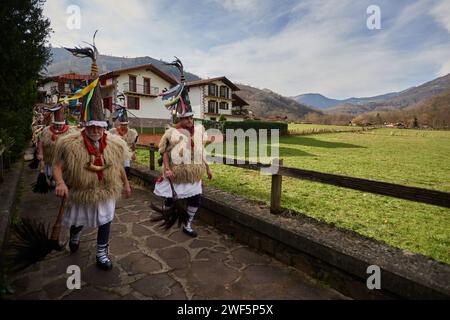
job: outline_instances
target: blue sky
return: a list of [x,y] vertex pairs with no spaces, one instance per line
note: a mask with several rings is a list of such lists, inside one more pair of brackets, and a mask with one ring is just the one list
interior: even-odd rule
[[[90,41],[94,31],[98,28],[97,43],[100,53],[128,57],[147,56],[168,61],[177,56],[182,60],[187,70],[205,78],[225,75],[232,81],[251,85],[260,88],[267,88],[286,96],[315,92],[334,98],[342,98],[368,96],[402,90],[450,73],[450,0],[386,0],[382,1],[322,0],[291,1],[287,0],[170,0],[130,0],[126,1],[98,0],[47,0],[43,13],[50,18],[54,32],[49,41],[54,47],[80,45],[84,41]],[[381,30],[368,30],[366,23],[369,16],[366,11],[369,5],[376,5],[380,8]],[[66,26],[72,15],[66,11],[71,4],[80,7],[80,29],[71,29]]]

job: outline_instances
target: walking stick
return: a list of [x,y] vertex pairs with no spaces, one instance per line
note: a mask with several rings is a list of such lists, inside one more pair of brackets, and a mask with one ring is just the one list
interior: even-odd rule
[[59,240],[60,233],[61,229],[61,224],[63,217],[66,198],[64,196],[61,201],[61,202],[58,214],[55,222],[53,226],[51,236],[49,240],[49,247],[54,250],[61,251],[63,247],[63,246],[60,245]]

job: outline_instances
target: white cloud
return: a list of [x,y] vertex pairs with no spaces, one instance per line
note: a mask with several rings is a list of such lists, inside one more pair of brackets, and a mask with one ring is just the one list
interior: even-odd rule
[[430,12],[431,15],[435,17],[436,21],[439,22],[450,34],[450,2],[446,0],[444,0],[440,2],[431,7]]
[[216,0],[214,1],[225,8],[225,9],[233,11],[243,11],[247,12],[249,10],[254,11],[258,9],[261,2],[260,0]]
[[[411,21],[416,21],[428,12],[438,21],[450,28],[450,6],[448,2],[440,2],[430,8],[430,2],[416,2],[402,8],[390,26],[383,25],[382,30],[366,31],[366,4],[349,0],[334,2],[324,0],[302,1],[290,9],[274,12],[266,2],[222,0],[218,2],[235,17],[237,11],[242,17],[241,21],[230,20],[228,28],[241,37],[227,43],[220,40],[224,30],[210,25],[199,31],[186,22],[186,12],[178,12],[175,8],[161,7],[159,0],[146,1],[138,0],[111,3],[105,0],[81,0],[80,5],[82,12],[82,30],[74,31],[66,29],[65,11],[69,2],[50,0],[45,4],[45,13],[52,18],[52,27],[56,30],[51,40],[54,45],[72,46],[90,40],[95,29],[100,29],[97,39],[97,44],[101,53],[122,56],[148,56],[170,60],[175,54],[182,59],[187,70],[203,77],[227,76],[230,80],[272,90],[287,96],[309,92],[319,92],[332,97],[339,98],[380,94],[390,91],[402,90],[409,86],[419,84],[417,79],[431,79],[450,70],[450,45],[438,44],[430,33],[430,44],[421,46],[411,51],[396,48],[396,40],[406,29]],[[258,26],[259,20],[275,23],[279,23],[287,11],[291,19],[271,33],[262,35],[257,32],[240,32],[249,23],[251,27]],[[223,17],[226,11],[212,13]],[[381,10],[388,10],[390,6],[384,5]]]
[[[285,30],[273,36],[262,38],[250,38],[231,44],[214,48],[194,58],[194,71],[204,76],[212,76],[222,74],[229,76],[233,80],[243,82],[262,88],[267,87],[286,96],[309,92],[319,92],[335,98],[345,98],[351,96],[367,96],[402,90],[409,86],[417,85],[417,78],[430,80],[446,71],[447,67],[441,67],[442,62],[447,60],[450,52],[450,46],[431,46],[421,50],[409,52],[395,49],[394,37],[413,20],[417,18],[426,5],[421,3],[405,7],[391,30],[385,28],[370,36],[350,37],[351,32],[360,27],[358,23],[366,21],[364,16],[360,19],[351,18],[358,14],[365,14],[364,6],[356,7],[350,2],[336,4],[328,1],[303,3],[296,9],[305,10],[311,13],[290,24]],[[424,66],[434,66],[435,74],[423,75]]]

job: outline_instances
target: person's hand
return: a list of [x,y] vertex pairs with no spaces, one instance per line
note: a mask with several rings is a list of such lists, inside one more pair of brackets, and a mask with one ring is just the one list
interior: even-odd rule
[[131,188],[129,183],[126,183],[124,186],[124,190],[123,190],[125,197],[125,198],[129,198],[131,195]]
[[207,171],[207,175],[209,180],[212,180],[213,176],[213,175],[210,169],[208,167]]
[[42,153],[38,153],[37,155],[37,159],[40,161],[44,160],[43,159],[43,157]]
[[69,192],[68,188],[64,182],[65,181],[61,181],[56,184],[55,191],[56,196],[63,198],[68,198]]
[[173,171],[169,168],[168,168],[166,169],[165,170],[165,176],[168,178],[173,178],[174,176],[174,175]]

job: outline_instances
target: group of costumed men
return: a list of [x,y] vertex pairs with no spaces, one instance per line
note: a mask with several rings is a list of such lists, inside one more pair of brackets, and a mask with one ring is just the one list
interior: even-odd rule
[[[54,121],[40,133],[38,141],[38,158],[45,163],[45,171],[48,177],[53,183],[56,195],[64,199],[64,213],[62,224],[70,229],[69,247],[72,254],[79,249],[82,228],[98,228],[96,258],[97,266],[103,270],[112,270],[112,262],[108,254],[110,227],[114,218],[116,201],[123,195],[128,198],[132,193],[128,179],[131,161],[135,159],[134,153],[138,135],[135,129],[128,128],[128,120],[123,94],[119,94],[115,118],[119,120],[119,127],[107,131],[108,124],[105,120],[99,84],[99,76],[96,61],[98,53],[94,43],[91,48],[65,48],[77,57],[89,57],[92,61],[91,72],[94,80],[83,89],[72,97],[60,100],[54,108],[48,109],[54,114]],[[206,173],[211,180],[212,175],[205,158],[204,146],[205,134],[202,126],[194,126],[193,115],[183,74],[181,62],[177,59],[177,65],[181,72],[181,82],[174,88],[162,94],[166,107],[178,116],[179,122],[167,130],[161,139],[159,149],[163,160],[162,175],[156,182],[154,193],[165,198],[163,209],[169,209],[173,204],[175,193],[177,199],[186,199],[188,219],[183,226],[183,232],[190,236],[198,236],[192,227],[192,222],[199,207],[202,190],[202,179]],[[66,123],[64,113],[64,104],[74,99],[82,99],[80,118],[80,128],[71,128]]]

